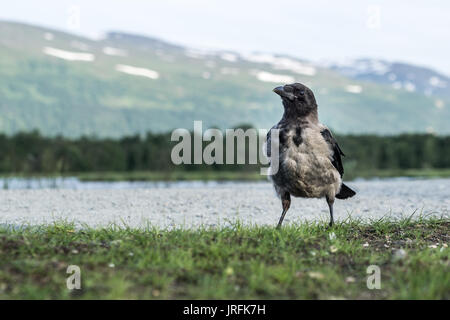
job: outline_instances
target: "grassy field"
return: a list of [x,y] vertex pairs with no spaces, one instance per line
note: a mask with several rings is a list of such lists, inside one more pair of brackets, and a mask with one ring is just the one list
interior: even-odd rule
[[[217,229],[171,230],[115,228],[99,229],[77,229],[66,223],[22,229],[0,228],[0,299],[184,299],[188,298],[201,299],[390,299],[450,299],[449,240],[450,220],[420,220],[404,220],[399,222],[377,221],[366,224],[355,221],[345,221],[328,230],[323,224],[313,223],[288,226],[280,230],[269,227],[251,227],[238,224]],[[81,290],[71,290],[66,288],[67,270],[68,265],[78,265],[81,271]],[[377,265],[380,269],[381,289],[369,290],[366,285],[369,265]]]

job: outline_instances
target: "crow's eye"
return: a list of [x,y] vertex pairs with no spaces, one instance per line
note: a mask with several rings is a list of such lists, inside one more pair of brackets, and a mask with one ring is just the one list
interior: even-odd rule
[[305,92],[302,90],[303,91],[299,91],[298,94],[300,96],[304,96]]

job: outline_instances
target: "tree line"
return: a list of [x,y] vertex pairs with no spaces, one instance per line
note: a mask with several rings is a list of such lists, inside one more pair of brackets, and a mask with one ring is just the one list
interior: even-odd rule
[[[46,137],[35,131],[11,135],[0,134],[0,174],[62,174],[84,172],[171,171],[175,170],[196,171],[208,170],[223,171],[256,171],[261,165],[222,165],[216,164],[176,165],[171,162],[171,149],[179,142],[171,140],[171,133],[148,133],[144,136],[136,135],[116,139],[92,137],[82,137],[75,139],[60,137]],[[427,134],[405,134],[394,136],[358,135],[335,135],[345,154],[345,166],[353,170],[394,169],[450,168],[450,137]],[[202,142],[206,145],[210,142]]]

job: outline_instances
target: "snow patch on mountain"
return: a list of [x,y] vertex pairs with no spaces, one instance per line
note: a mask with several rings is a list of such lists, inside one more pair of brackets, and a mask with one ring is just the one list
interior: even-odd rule
[[447,86],[447,82],[439,78],[440,77],[432,76],[434,77],[430,77],[429,82],[430,85],[434,87],[443,88],[445,88]]
[[412,64],[397,62],[392,62],[376,59],[344,59],[346,60],[321,62],[320,66],[325,67],[338,72],[343,75],[357,80],[368,81],[390,85],[395,89],[421,93],[427,96],[438,95],[443,95],[450,96],[450,92],[448,86],[450,79],[444,75],[425,67],[412,65]]
[[211,77],[211,73],[206,71],[202,73],[202,78],[205,79],[210,79]]
[[319,64],[326,68],[336,69],[348,76],[353,77],[358,75],[372,73],[378,75],[383,75],[389,72],[391,67],[391,64],[385,61],[380,60],[376,59],[343,59],[335,61],[324,61]]
[[413,92],[416,91],[416,85],[413,83],[408,81],[403,84],[404,89],[409,92]]
[[184,52],[185,55],[190,58],[197,59],[203,59],[207,58],[207,57],[215,54],[213,51],[205,49],[191,48],[186,48]]
[[48,41],[52,41],[54,40],[54,36],[53,34],[49,32],[45,32],[44,35],[44,39]]
[[222,53],[221,55],[220,53],[220,58],[226,61],[231,62],[236,62],[238,59],[238,55],[231,53]]
[[293,83],[295,82],[295,78],[289,75],[279,74],[274,74],[269,72],[263,71],[256,71],[255,74],[256,78],[260,81],[264,82],[281,83]]
[[102,51],[103,51],[104,54],[111,56],[127,56],[127,52],[124,50],[116,48],[110,47],[104,47]]
[[250,54],[246,54],[242,55],[242,59],[255,63],[263,63],[271,65],[272,68],[276,70],[284,70],[303,75],[314,76],[317,72],[316,68],[311,65],[289,58],[285,57],[279,57],[271,54],[263,53],[254,53]]
[[155,80],[159,78],[159,73],[153,70],[152,70],[145,68],[138,67],[126,65],[125,65],[120,64],[116,65],[115,70],[124,73],[131,75],[146,77]]
[[[416,90],[416,86],[413,82],[407,81],[403,82],[399,81],[394,81],[396,82],[392,83],[392,87],[397,90],[403,89],[409,92],[415,92]],[[427,94],[427,91],[425,91],[425,94]],[[428,93],[431,94],[431,92]]]
[[361,86],[359,85],[347,85],[345,88],[346,91],[350,93],[358,94],[362,92],[363,90]]
[[44,54],[45,54],[58,58],[70,61],[80,61],[91,62],[95,60],[95,56],[93,54],[89,53],[72,52],[50,47],[44,47],[43,50]]
[[435,102],[435,107],[438,109],[443,109],[445,105],[444,101],[441,99],[436,99]]
[[239,69],[237,68],[233,68],[223,67],[222,69],[221,67],[220,73],[224,75],[235,75],[239,74]]
[[74,48],[83,51],[88,51],[90,46],[85,43],[78,41],[71,41],[70,45]]

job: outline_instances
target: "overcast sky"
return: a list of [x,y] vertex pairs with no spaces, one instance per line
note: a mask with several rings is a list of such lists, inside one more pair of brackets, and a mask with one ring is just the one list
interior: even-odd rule
[[403,61],[431,67],[450,76],[450,1],[429,0],[425,1],[406,0],[386,1],[382,0],[364,1],[360,0],[336,1],[301,1],[273,0],[269,1],[229,0],[75,0],[71,1],[61,0],[15,0],[3,3],[0,10],[0,19],[18,21],[56,28],[93,37],[97,37],[108,30],[124,31],[159,37],[170,41],[195,47],[226,49],[243,52],[258,51],[289,54],[312,61],[362,57],[382,58],[392,61]]

